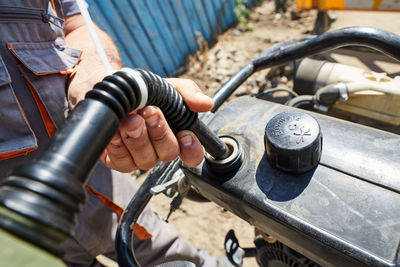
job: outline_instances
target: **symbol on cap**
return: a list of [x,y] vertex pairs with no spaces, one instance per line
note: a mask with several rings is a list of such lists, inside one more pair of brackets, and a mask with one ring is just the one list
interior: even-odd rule
[[299,132],[294,132],[293,135],[298,136],[298,138],[296,142],[298,144],[302,142],[304,142],[304,138],[305,136],[309,136],[311,135],[310,130],[310,128],[308,128],[305,132],[304,130],[304,126],[302,126],[299,130],[301,131]]

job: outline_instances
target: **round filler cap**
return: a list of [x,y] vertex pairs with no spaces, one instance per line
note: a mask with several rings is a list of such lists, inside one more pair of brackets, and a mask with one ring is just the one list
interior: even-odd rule
[[266,124],[264,140],[267,158],[271,166],[282,171],[293,173],[303,173],[315,167],[319,162],[321,156],[322,146],[322,134],[318,122],[311,116],[305,113],[296,111],[290,111],[288,112],[283,112],[275,116]]

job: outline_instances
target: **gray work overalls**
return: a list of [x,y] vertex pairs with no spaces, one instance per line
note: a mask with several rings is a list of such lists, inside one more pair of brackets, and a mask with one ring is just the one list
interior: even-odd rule
[[[63,121],[67,110],[66,99],[66,91],[68,75],[79,61],[80,51],[66,47],[64,41],[61,3],[57,0],[0,0],[0,164],[0,180],[4,179],[11,169],[38,156],[47,148],[50,138]],[[75,236],[62,244],[66,253],[64,259],[70,266],[88,266],[92,264],[95,256],[102,253],[115,259],[114,238],[118,219],[115,213],[106,208],[103,202],[89,194],[88,198],[79,215]],[[152,238],[140,241],[136,236],[136,255],[144,267],[170,260],[189,260],[198,265],[215,266],[215,261],[202,251],[198,251],[180,238],[172,227],[161,220],[151,209],[147,208],[139,221],[151,234]],[[87,183],[93,188],[124,208],[136,190],[134,180],[128,175],[109,170],[99,163],[89,178]]]
[[[11,168],[20,162],[20,158],[13,160],[12,158],[23,155],[26,160],[37,156],[47,145],[51,136],[64,119],[64,114],[66,110],[65,97],[65,88],[67,80],[67,73],[78,63],[80,51],[65,47],[63,40],[63,21],[59,19],[52,6],[48,0],[38,0],[6,1],[0,0],[0,36],[1,44],[0,51],[1,55],[0,62],[0,147],[0,177],[5,176],[4,169]],[[47,15],[48,21],[44,20]]]

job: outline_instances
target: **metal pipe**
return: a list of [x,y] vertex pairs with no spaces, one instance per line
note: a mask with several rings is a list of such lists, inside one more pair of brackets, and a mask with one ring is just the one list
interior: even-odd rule
[[388,31],[371,27],[349,27],[312,37],[306,41],[282,48],[262,57],[257,58],[252,61],[256,70],[287,63],[300,58],[310,56],[325,51],[327,51],[346,46],[358,46],[367,47],[378,51],[400,61],[400,37],[397,35]]
[[212,97],[214,101],[214,105],[211,111],[211,112],[215,112],[229,97],[244,81],[254,73],[254,68],[253,64],[249,63],[241,69],[236,73],[214,93],[213,97]]

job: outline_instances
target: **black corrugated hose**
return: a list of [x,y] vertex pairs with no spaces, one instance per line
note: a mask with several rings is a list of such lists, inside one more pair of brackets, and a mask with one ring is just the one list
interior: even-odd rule
[[[53,137],[49,148],[39,159],[15,169],[5,181],[0,189],[0,226],[12,233],[58,256],[62,256],[62,252],[59,248],[59,244],[73,233],[75,218],[85,198],[83,186],[88,176],[117,129],[121,121],[132,111],[148,105],[156,105],[162,110],[171,127],[177,131],[186,129],[194,132],[202,143],[208,153],[216,158],[223,158],[227,152],[226,145],[198,119],[197,114],[189,110],[181,96],[173,87],[160,77],[150,72],[138,69],[124,69],[106,77],[87,93],[85,100],[79,103]],[[132,260],[131,266],[138,265]]]

